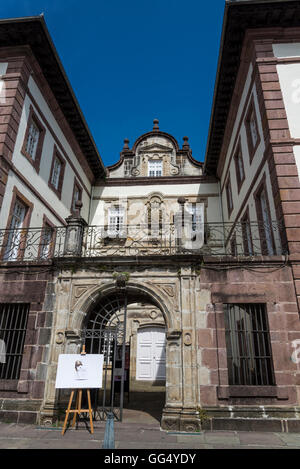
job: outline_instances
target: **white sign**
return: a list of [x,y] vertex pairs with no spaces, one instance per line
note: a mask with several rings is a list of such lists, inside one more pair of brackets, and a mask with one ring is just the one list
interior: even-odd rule
[[56,379],[56,388],[84,389],[97,388],[102,388],[103,359],[103,354],[88,354],[84,355],[78,354],[61,354],[58,359],[58,363]]

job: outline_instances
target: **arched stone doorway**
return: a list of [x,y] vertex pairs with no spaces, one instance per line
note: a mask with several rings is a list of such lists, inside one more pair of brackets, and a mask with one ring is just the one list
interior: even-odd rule
[[[155,419],[160,421],[165,403],[165,396],[167,373],[166,333],[168,325],[165,319],[165,312],[157,299],[146,291],[136,287],[129,287],[123,290],[115,289],[105,292],[101,291],[93,293],[93,300],[88,309],[81,326],[81,334],[88,353],[100,353],[104,354],[103,389],[93,392],[94,415],[96,419],[104,420],[109,412],[113,412],[116,419],[121,420],[128,418],[142,418],[137,412],[143,412],[148,420]],[[149,365],[153,373],[145,380],[142,375],[137,375],[138,357],[138,337],[147,335],[147,331],[156,339],[150,346],[151,350],[148,358],[152,360]],[[154,370],[156,365],[160,371],[156,377]],[[157,355],[152,356],[153,349]]]

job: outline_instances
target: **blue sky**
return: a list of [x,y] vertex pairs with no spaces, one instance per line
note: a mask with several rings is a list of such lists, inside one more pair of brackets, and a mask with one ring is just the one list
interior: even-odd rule
[[37,15],[43,12],[49,30],[56,48],[105,165],[113,164],[118,160],[124,138],[129,138],[131,146],[140,135],[152,129],[154,118],[158,118],[160,129],[173,135],[182,146],[182,136],[188,135],[194,158],[203,161],[205,153],[219,50],[225,0],[213,0],[209,2],[197,0],[18,0],[1,1],[0,10],[1,18]]

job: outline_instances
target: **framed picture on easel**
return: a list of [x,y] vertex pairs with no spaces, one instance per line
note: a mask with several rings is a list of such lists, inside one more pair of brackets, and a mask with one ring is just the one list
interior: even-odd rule
[[[71,393],[67,409],[64,423],[62,431],[62,435],[64,435],[66,428],[69,415],[74,413],[72,426],[74,427],[76,422],[76,417],[83,413],[88,412],[90,421],[91,433],[93,432],[92,412],[90,390],[92,388],[102,388],[103,360],[103,354],[86,354],[84,345],[81,354],[63,354],[59,355],[56,379],[56,389],[71,389]],[[84,389],[87,393],[88,405],[88,409],[82,409],[81,405],[82,401],[82,393]],[[75,392],[77,393],[76,404],[76,408],[72,410],[71,408]]]
[[102,388],[103,357],[102,354],[63,354],[59,355],[56,379],[56,389],[83,389]]

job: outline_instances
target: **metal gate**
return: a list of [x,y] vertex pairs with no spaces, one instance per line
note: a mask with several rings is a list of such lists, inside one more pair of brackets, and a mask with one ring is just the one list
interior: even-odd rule
[[122,417],[124,393],[125,346],[126,341],[127,298],[125,293],[119,294],[114,292],[114,295],[105,298],[89,315],[87,323],[81,334],[83,342],[87,353],[100,354],[104,354],[103,377],[103,386],[101,390],[92,390],[92,399],[94,411],[94,419],[106,420],[108,413],[113,413],[116,420],[122,421]]

